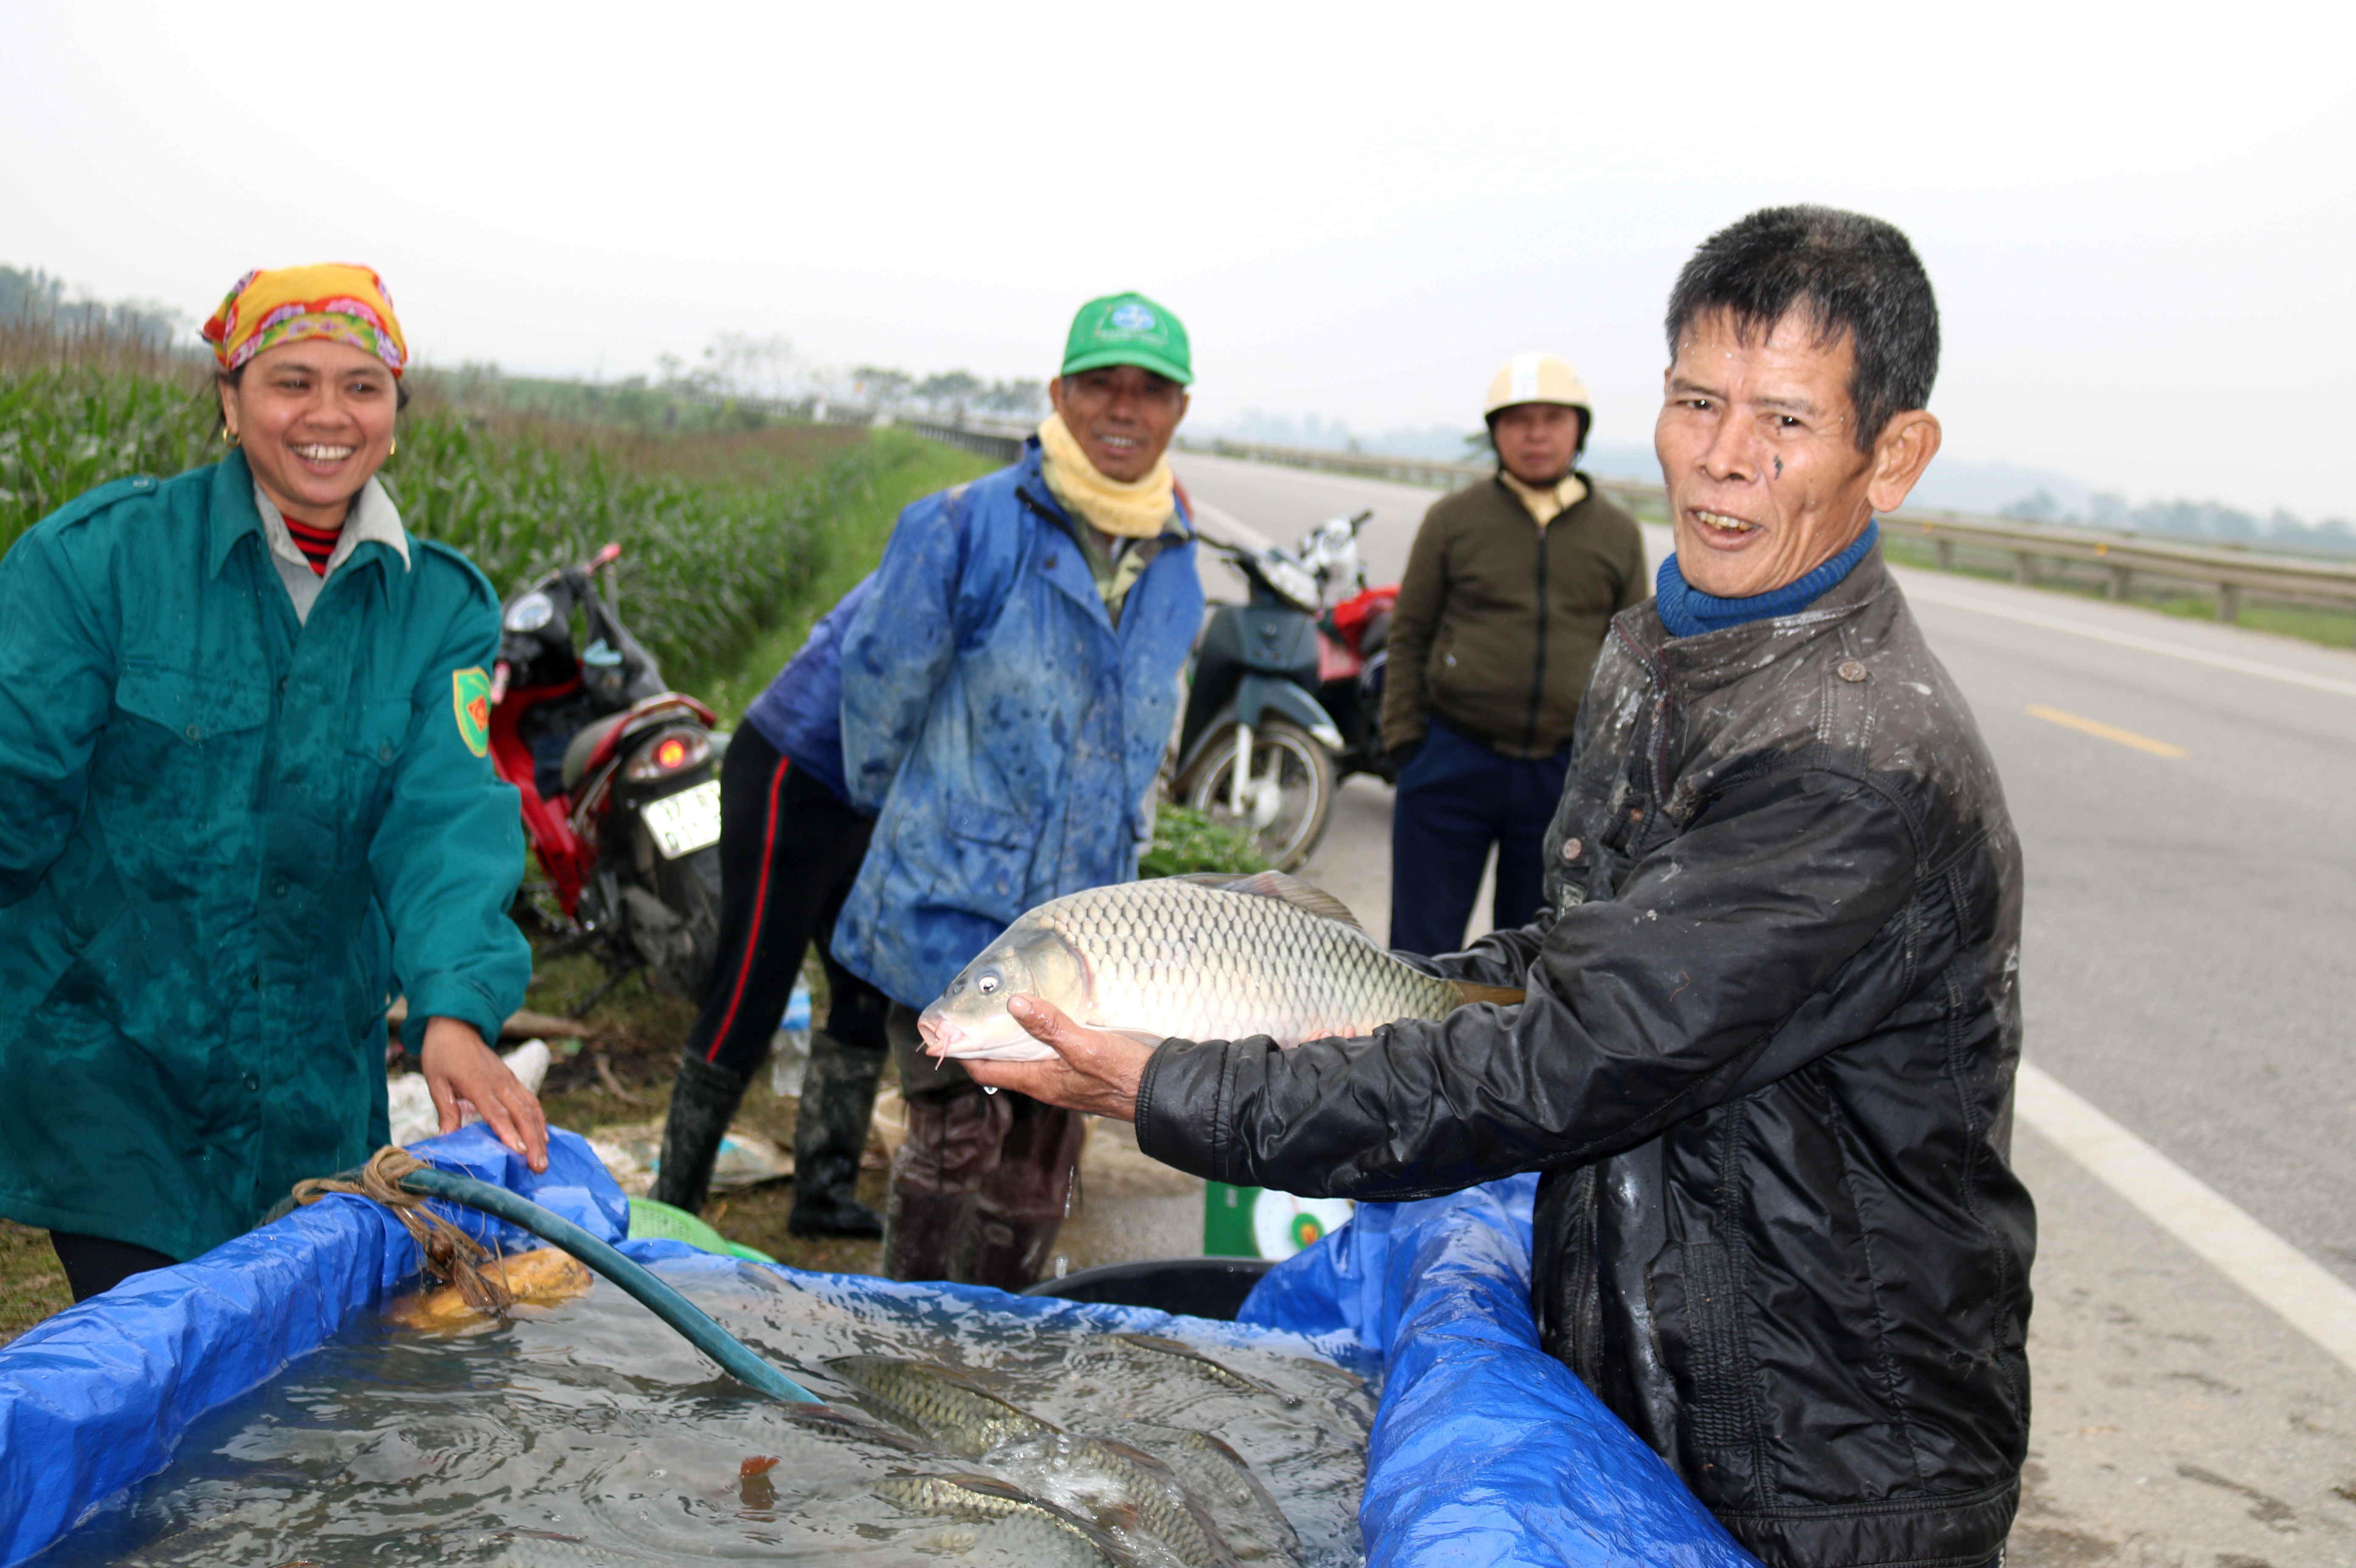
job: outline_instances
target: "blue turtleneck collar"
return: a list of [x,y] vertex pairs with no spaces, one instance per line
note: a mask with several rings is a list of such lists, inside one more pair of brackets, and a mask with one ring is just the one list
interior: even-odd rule
[[1692,636],[1762,619],[1794,613],[1842,581],[1875,545],[1879,536],[1878,520],[1873,520],[1852,545],[1795,581],[1762,594],[1740,598],[1719,598],[1693,590],[1684,580],[1674,553],[1663,561],[1656,577],[1656,606],[1664,625],[1673,637]]

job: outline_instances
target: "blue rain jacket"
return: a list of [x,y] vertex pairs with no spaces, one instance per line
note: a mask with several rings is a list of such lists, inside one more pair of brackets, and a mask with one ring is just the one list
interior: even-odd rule
[[1028,909],[1056,896],[1134,878],[1140,847],[1151,828],[1150,799],[1177,715],[1180,674],[1201,622],[1204,599],[1184,509],[1171,532],[1140,546],[1159,550],[1127,593],[1118,630],[1106,611],[1070,520],[1044,485],[1035,437],[1016,465],[912,505],[898,518],[868,602],[852,622],[842,648],[842,745],[852,805],[881,815],[862,869],[834,930],[833,953],[848,967],[910,1008],[926,1006],[980,949]]
[[843,773],[841,720],[841,645],[846,630],[869,596],[875,577],[872,573],[858,583],[813,627],[801,648],[744,712],[744,720],[797,768],[825,785],[840,801],[851,804]]
[[116,1239],[187,1259],[244,1231],[300,1179],[356,1165],[387,1137],[382,1019],[393,991],[406,993],[412,1050],[431,1015],[468,1021],[489,1040],[523,998],[529,947],[506,913],[523,865],[518,796],[475,748],[465,710],[498,651],[498,603],[484,578],[455,550],[412,538],[408,567],[387,544],[366,541],[330,577],[304,624],[268,555],[242,453],[219,464],[164,481],[130,478],[86,495],[25,534],[0,561],[0,1212],[27,1224]]

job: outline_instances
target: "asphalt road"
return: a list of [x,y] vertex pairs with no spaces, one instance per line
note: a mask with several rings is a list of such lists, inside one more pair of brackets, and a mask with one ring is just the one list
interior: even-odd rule
[[[2027,1054],[2045,1070],[2344,1280],[2356,1284],[2356,1085],[2349,1072],[2356,989],[2356,656],[2226,626],[1934,572],[1899,573],[1936,651],[1960,683],[1997,758],[2023,843],[2028,878],[2022,971]],[[2026,1126],[2016,1155],[2040,1200],[2041,1230],[2031,1349],[2039,1399],[2034,1461],[2014,1563],[2288,1563],[2356,1562],[2356,1377]],[[1377,581],[1395,581],[1431,490],[1185,453],[1174,464],[1192,494],[1288,544],[1322,518],[1374,506],[1361,545]],[[1388,791],[1362,778],[1344,790],[1328,841],[1303,869],[1380,930],[1388,910]],[[1650,528],[1654,561],[1668,548],[1665,529]]]

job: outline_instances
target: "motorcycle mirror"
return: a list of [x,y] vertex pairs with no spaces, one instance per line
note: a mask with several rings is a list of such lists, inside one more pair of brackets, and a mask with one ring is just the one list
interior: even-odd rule
[[1368,507],[1361,510],[1347,519],[1352,532],[1354,536],[1374,517],[1374,508]]

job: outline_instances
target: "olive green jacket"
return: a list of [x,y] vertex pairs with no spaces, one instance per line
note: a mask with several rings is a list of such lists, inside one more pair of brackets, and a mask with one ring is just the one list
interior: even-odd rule
[[518,798],[487,760],[479,700],[498,640],[498,603],[466,558],[431,541],[363,542],[331,573],[302,622],[269,556],[242,453],[219,464],[166,480],[131,478],[92,492],[29,530],[0,560],[0,1212],[26,1224],[128,1242],[185,1260],[243,1231],[302,1179],[357,1165],[386,1135],[383,1015],[395,989],[407,995],[412,1044],[431,1015],[464,1019],[491,1038],[523,997],[530,951],[506,912],[523,866]]
[[1612,615],[1649,597],[1643,539],[1633,519],[1588,485],[1588,496],[1542,528],[1502,480],[1493,479],[1445,496],[1430,509],[1417,535],[1392,616],[1382,722],[1384,746],[1395,750],[1422,738],[1432,714],[1514,757],[1548,756],[1569,745],[1580,702]]

